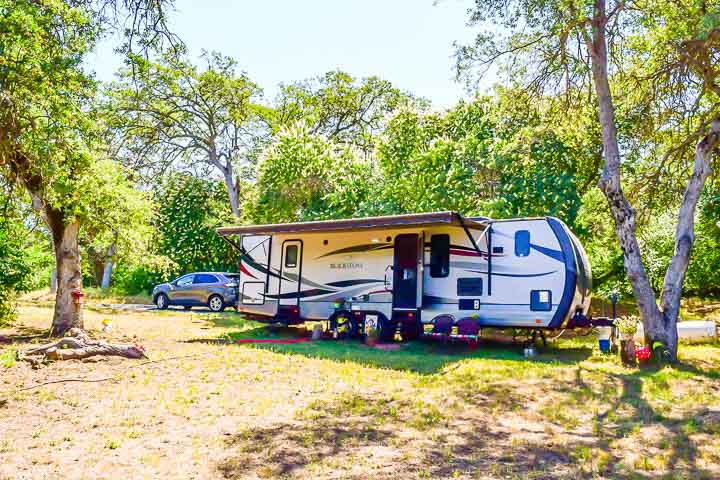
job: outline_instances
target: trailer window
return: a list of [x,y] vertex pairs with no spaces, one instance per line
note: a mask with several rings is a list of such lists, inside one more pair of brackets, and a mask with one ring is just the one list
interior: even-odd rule
[[442,277],[447,277],[449,273],[450,243],[449,234],[431,235],[430,270],[430,275],[435,278]]
[[295,268],[297,265],[298,249],[298,245],[287,245],[285,252],[285,267],[290,268]]
[[482,296],[483,292],[483,282],[482,278],[474,277],[468,278],[458,278],[457,283],[457,296]]
[[527,257],[530,253],[530,232],[526,230],[520,230],[515,232],[515,255],[521,257]]

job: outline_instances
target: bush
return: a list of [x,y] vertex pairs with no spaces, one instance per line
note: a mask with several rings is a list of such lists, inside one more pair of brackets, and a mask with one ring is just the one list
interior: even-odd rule
[[12,216],[0,218],[0,325],[8,325],[14,320],[16,315],[13,302],[16,292],[28,290],[30,286],[28,281],[31,275],[31,270],[26,257],[23,246],[23,237],[21,233],[24,228],[20,222],[16,222]]
[[135,295],[143,293],[150,294],[154,286],[169,280],[173,278],[179,267],[167,257],[149,257],[140,265],[125,266],[121,265],[116,268],[114,275],[114,285],[115,290],[127,295]]

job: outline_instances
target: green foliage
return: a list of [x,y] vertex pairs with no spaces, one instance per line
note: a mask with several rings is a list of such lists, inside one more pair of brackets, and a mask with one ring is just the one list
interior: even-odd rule
[[8,324],[15,319],[15,311],[13,306],[16,292],[28,290],[31,271],[31,266],[28,262],[24,252],[23,227],[13,210],[13,205],[9,199],[1,196],[5,193],[0,191],[0,199],[4,200],[3,211],[0,217],[0,326]]
[[516,217],[549,215],[559,217],[566,221],[570,226],[574,226],[578,211],[581,205],[574,173],[572,153],[565,144],[551,133],[539,132],[538,136],[527,140],[524,135],[514,139],[502,154],[503,168],[500,178],[500,194],[506,203],[508,215]]
[[257,103],[261,94],[261,89],[243,73],[237,71],[237,61],[216,52],[205,52],[202,57],[205,68],[199,68],[188,59],[186,53],[176,49],[161,55],[154,61],[139,55],[130,57],[131,68],[120,71],[119,80],[108,87],[104,111],[109,121],[109,132],[123,163],[152,178],[163,173],[174,164],[181,163],[202,175],[214,170],[224,177],[235,214],[239,217],[240,213],[235,207],[238,194],[235,186],[239,178],[252,178],[258,154],[267,141],[266,117],[269,109]]
[[426,103],[400,91],[389,82],[374,76],[358,80],[343,71],[332,71],[314,79],[288,85],[281,85],[281,90],[275,102],[276,107],[269,116],[274,133],[302,122],[312,134],[318,134],[335,142],[356,146],[368,155],[373,151],[375,136],[383,130],[388,116],[402,106],[413,105],[424,108]]
[[298,220],[352,216],[358,206],[367,200],[367,174],[370,166],[360,160],[354,149],[338,145],[310,131],[307,127],[300,123],[280,131],[275,141],[265,153],[259,171],[255,199],[249,209],[251,218],[257,222],[285,222]]
[[[158,236],[155,243],[155,251],[169,259],[177,267],[173,274],[195,271],[218,271],[233,270],[237,268],[237,258],[234,250],[216,233],[215,228],[234,222],[228,206],[227,197],[222,184],[216,181],[199,179],[185,174],[170,175],[156,192],[157,211],[154,220]],[[167,264],[156,264],[152,268],[168,269]]]
[[468,213],[475,213],[478,209],[477,187],[473,184],[473,146],[450,136],[444,116],[437,114],[423,114],[408,110],[403,110],[391,120],[389,125],[378,148],[378,158],[384,181],[384,200],[401,212],[435,211],[440,210],[456,210]]
[[114,273],[113,283],[117,292],[127,295],[135,295],[145,293],[150,293],[153,287],[158,284],[173,278],[181,271],[179,266],[166,256],[149,253],[137,263],[120,263]]
[[[707,192],[704,196],[700,211],[696,216],[696,224],[695,241],[690,262],[683,287],[685,292],[703,297],[720,295],[720,271],[718,267],[720,263],[720,228],[713,219],[720,219],[714,211],[717,207],[718,196]],[[657,291],[661,290],[665,272],[674,252],[675,244],[675,229],[676,209],[653,216],[640,236],[640,240],[645,262],[653,287]]]

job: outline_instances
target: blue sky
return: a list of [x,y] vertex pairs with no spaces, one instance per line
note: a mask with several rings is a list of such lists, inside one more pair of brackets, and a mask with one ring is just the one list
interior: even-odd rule
[[[274,98],[278,82],[288,83],[316,76],[330,70],[340,69],[358,77],[377,75],[392,82],[398,87],[428,99],[437,107],[448,107],[467,94],[463,86],[453,80],[453,41],[468,41],[474,34],[466,25],[467,11],[473,2],[466,0],[439,0],[436,5],[432,0],[210,0],[178,0],[170,21],[172,28],[185,42],[193,55],[199,55],[202,50],[217,50],[236,59],[243,70],[264,89],[266,98]],[[111,50],[118,40],[111,37],[105,41],[88,60],[100,80],[111,80],[121,61]]]

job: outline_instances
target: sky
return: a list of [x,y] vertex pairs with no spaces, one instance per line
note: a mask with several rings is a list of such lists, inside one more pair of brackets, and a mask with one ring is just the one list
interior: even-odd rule
[[[198,57],[202,50],[216,50],[237,60],[240,68],[262,87],[268,100],[274,98],[279,83],[289,83],[318,76],[328,71],[340,69],[358,77],[376,75],[391,82],[399,88],[429,100],[438,108],[449,107],[462,98],[468,96],[464,86],[454,80],[453,43],[470,41],[475,33],[466,25],[467,10],[474,2],[467,0],[177,0],[176,11],[171,13],[170,27],[186,44],[193,56]],[[111,80],[122,61],[112,50],[120,41],[112,37],[105,40],[88,60],[88,64],[102,81]]]

